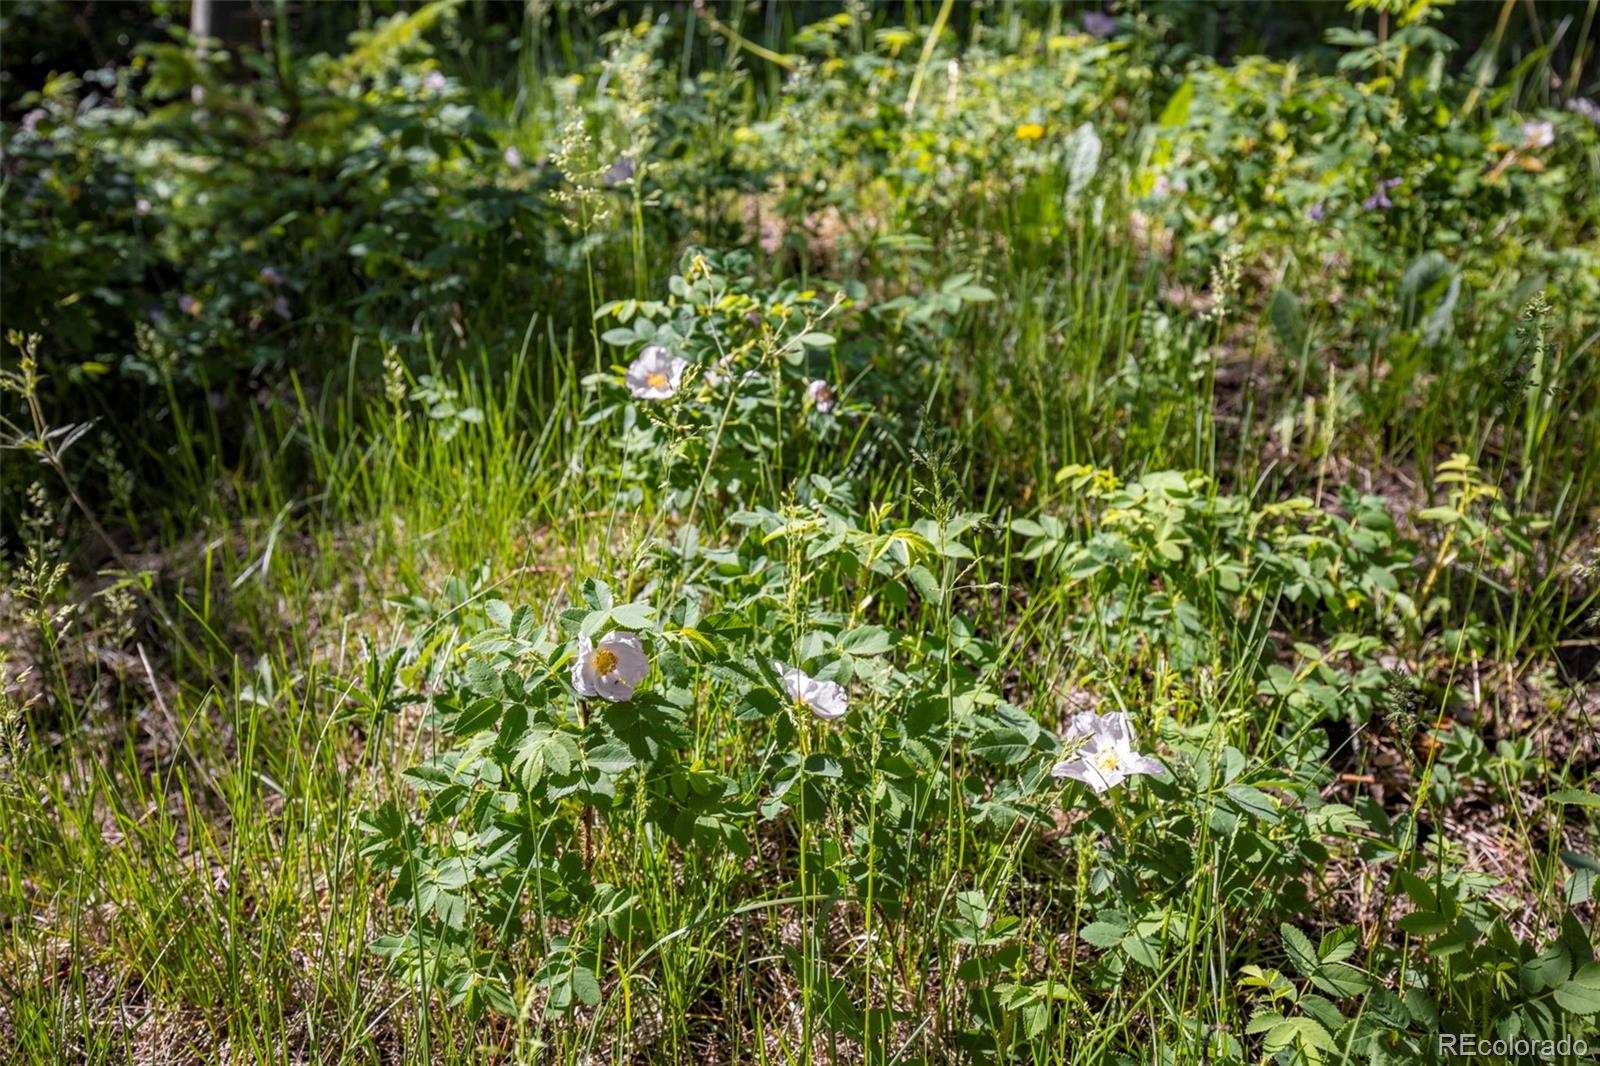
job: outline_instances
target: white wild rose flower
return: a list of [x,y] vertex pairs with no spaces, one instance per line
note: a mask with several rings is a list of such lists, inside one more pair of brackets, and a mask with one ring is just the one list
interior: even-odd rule
[[649,663],[638,636],[631,632],[613,631],[602,638],[597,644],[581,633],[578,639],[578,656],[572,667],[572,684],[582,697],[589,698],[597,696],[613,702],[627,701],[648,673]]
[[835,682],[817,680],[798,668],[789,668],[774,660],[773,667],[780,676],[786,691],[793,700],[809,708],[816,717],[828,721],[839,719],[848,712],[847,697],[844,688]]
[[1554,131],[1553,122],[1546,120],[1531,120],[1523,123],[1520,128],[1527,148],[1542,148],[1550,146],[1554,140]]
[[652,400],[663,400],[671,397],[679,387],[684,372],[688,365],[688,360],[671,354],[665,347],[658,345],[648,345],[626,370],[625,381],[630,393],[636,398]]
[[836,405],[837,399],[836,394],[830,383],[821,379],[814,379],[808,383],[806,390],[806,399],[813,404],[820,413],[830,413]]
[[1068,732],[1068,740],[1082,740],[1072,758],[1058,762],[1052,768],[1052,776],[1058,779],[1071,779],[1087,784],[1098,794],[1115,787],[1131,774],[1163,775],[1164,769],[1158,760],[1134,752],[1132,745],[1132,734],[1127,714],[1120,711],[1103,715],[1093,712],[1081,712],[1073,716]]

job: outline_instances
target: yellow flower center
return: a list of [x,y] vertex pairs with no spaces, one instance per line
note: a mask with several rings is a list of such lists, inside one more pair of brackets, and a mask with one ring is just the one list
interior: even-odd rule
[[618,662],[617,657],[613,652],[603,648],[595,651],[592,657],[592,664],[597,674],[604,676],[609,674],[615,670]]
[[668,383],[668,378],[663,372],[655,372],[647,375],[646,382],[649,387],[658,389],[667,387]]
[[1118,752],[1114,749],[1099,754],[1094,757],[1094,763],[1097,769],[1107,773],[1115,771],[1119,768],[1120,761]]

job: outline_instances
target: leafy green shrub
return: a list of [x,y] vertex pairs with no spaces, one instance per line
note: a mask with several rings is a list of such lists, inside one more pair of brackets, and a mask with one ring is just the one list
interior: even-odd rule
[[[736,257],[691,252],[664,299],[603,306],[604,341],[633,361],[591,377],[585,424],[613,428],[589,457],[628,501],[699,515],[726,506],[726,539],[711,543],[694,525],[652,529],[633,558],[603,560],[567,609],[515,607],[458,584],[448,605],[419,614],[417,640],[394,658],[402,691],[426,690],[436,750],[402,777],[417,796],[365,814],[363,854],[388,878],[397,929],[372,945],[410,983],[467,1010],[611,1024],[639,981],[654,981],[687,931],[773,908],[800,912],[803,934],[779,954],[831,1032],[876,1047],[904,1014],[895,1003],[853,1000],[827,929],[828,915],[848,911],[868,935],[920,923],[961,954],[949,965],[966,1007],[955,1040],[979,1061],[1043,1054],[1068,1031],[1074,996],[1137,997],[1174,969],[1221,956],[1252,1013],[1241,1033],[1194,1026],[1182,1038],[1226,1060],[1242,1060],[1250,1041],[1286,1061],[1323,1062],[1346,1046],[1380,1062],[1424,1054],[1438,1024],[1543,1036],[1582,1031],[1593,949],[1572,921],[1548,944],[1512,936],[1489,879],[1459,874],[1413,810],[1328,799],[1334,755],[1324,720],[1376,723],[1394,674],[1377,661],[1382,640],[1438,642],[1443,618],[1471,625],[1470,604],[1431,607],[1437,583],[1380,498],[1345,492],[1340,513],[1299,498],[1259,506],[1200,475],[1161,470],[1126,483],[1104,468],[1064,468],[1065,513],[1013,519],[1004,531],[930,487],[919,515],[865,502],[857,481],[802,474],[784,505],[740,505],[750,486],[782,471],[786,436],[830,430],[806,362],[841,346],[818,328],[835,308],[792,286],[757,291]],[[1026,563],[1060,585],[1076,668],[1120,706],[1125,764],[1097,771],[1094,714],[1077,714],[1059,734],[1057,700],[1012,634],[989,633],[973,574]],[[948,876],[952,838],[1076,880],[1027,890],[1071,898],[1077,939],[1095,952],[1070,995],[1029,947],[1010,874],[992,889],[928,888]],[[1303,932],[1324,919],[1312,890],[1337,853],[1396,870],[1383,913],[1419,943],[1360,943],[1354,926]],[[1447,528],[1434,560],[1494,542],[1515,553],[1515,524],[1472,464],[1457,460],[1439,473],[1459,490],[1432,520]],[[735,898],[757,886],[769,893],[718,915],[675,913],[666,887],[685,869]],[[1192,696],[1129,702],[1124,679],[1159,669],[1199,675]],[[1477,773],[1472,755],[1449,751],[1422,771],[1435,798]],[[622,864],[595,843],[652,859]],[[1015,560],[996,558],[1009,535],[1022,541]],[[1227,679],[1200,674],[1215,662],[1232,663]],[[1301,660],[1293,670],[1277,660],[1285,642]]]

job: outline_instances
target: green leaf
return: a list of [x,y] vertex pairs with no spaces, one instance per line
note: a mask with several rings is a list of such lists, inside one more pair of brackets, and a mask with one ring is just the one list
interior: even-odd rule
[[1569,980],[1556,987],[1554,995],[1557,1002],[1562,1008],[1570,1013],[1581,1015],[1589,1015],[1600,1011],[1600,962],[1591,962],[1580,968]]
[[1313,984],[1329,994],[1342,998],[1349,998],[1362,995],[1370,989],[1371,983],[1365,974],[1356,968],[1346,963],[1326,963],[1314,974],[1310,975]]
[[586,967],[579,966],[574,969],[570,976],[570,981],[573,992],[580,1001],[591,1007],[599,1005],[601,1001],[601,992],[599,984],[594,973]]
[[1113,948],[1120,944],[1126,933],[1126,927],[1108,922],[1093,922],[1079,930],[1079,935],[1081,939],[1095,946],[1105,949]]
[[498,699],[491,697],[483,697],[469,703],[457,716],[450,729],[452,735],[467,736],[491,728],[499,720],[502,710],[502,704]]
[[493,624],[502,628],[510,628],[513,615],[511,608],[505,601],[498,599],[491,599],[485,605],[485,610],[488,617]]
[[1450,274],[1451,268],[1447,259],[1439,252],[1431,250],[1419,255],[1406,270],[1402,278],[1399,288],[1402,296],[1413,298],[1428,291],[1438,282]]
[[613,604],[613,594],[608,584],[598,578],[590,578],[585,580],[581,587],[582,598],[591,610],[600,611],[608,610]]
[[975,740],[971,746],[972,754],[998,765],[1012,765],[1028,758],[1033,752],[1032,743],[1019,730],[1009,727],[998,727],[987,732]]
[[625,745],[614,739],[610,739],[585,752],[585,761],[589,767],[610,774],[619,774],[636,765],[637,760]]
[[514,636],[521,640],[531,640],[536,619],[531,609],[524,605],[516,609],[513,616],[511,627]]
[[1274,291],[1269,308],[1269,318],[1284,352],[1291,355],[1298,355],[1304,351],[1306,340],[1306,328],[1303,314],[1297,297],[1287,289],[1280,287]]
[[1403,890],[1418,910],[1435,911],[1439,909],[1439,903],[1436,893],[1428,883],[1409,871],[1401,870],[1397,873]]
[[1252,815],[1269,824],[1276,824],[1281,821],[1277,804],[1271,797],[1257,789],[1243,784],[1228,785],[1224,790],[1225,795],[1244,812]]
[[957,893],[954,900],[957,913],[960,921],[975,930],[981,930],[988,927],[990,920],[990,910],[986,896],[981,891],[968,890]]
[[1593,898],[1596,880],[1600,878],[1600,861],[1583,854],[1567,850],[1560,850],[1560,859],[1572,872],[1568,878],[1564,890],[1565,898],[1570,905],[1577,906]]
[[1290,1047],[1330,1052],[1336,1048],[1333,1038],[1322,1024],[1308,1017],[1296,1017],[1282,1020],[1267,1030],[1263,1045],[1270,1054]]
[[1576,790],[1563,790],[1546,796],[1547,801],[1558,804],[1596,808],[1600,808],[1600,795],[1586,791]]
[[1413,935],[1427,937],[1442,934],[1450,928],[1450,922],[1442,915],[1436,912],[1418,911],[1400,918],[1397,923],[1400,929]]
[[1566,981],[1573,973],[1574,961],[1568,946],[1559,939],[1548,946],[1539,955],[1523,964],[1520,970],[1521,983],[1524,993],[1536,994],[1552,988]]
[[474,659],[469,661],[466,667],[466,675],[469,687],[479,695],[489,697],[500,697],[504,695],[504,688],[499,674],[486,662],[480,659]]
[[1295,969],[1301,976],[1309,977],[1316,973],[1319,967],[1319,960],[1309,938],[1297,928],[1284,922],[1280,927],[1280,933],[1286,953]]
[[1191,110],[1194,96],[1194,85],[1192,79],[1185,79],[1164,107],[1158,120],[1159,125],[1165,129],[1176,129],[1186,124]]
[[1343,926],[1329,932],[1322,937],[1318,947],[1318,957],[1324,963],[1337,963],[1349,958],[1355,953],[1360,936],[1359,930],[1354,926]]
[[808,776],[832,779],[841,778],[843,771],[839,762],[831,756],[821,753],[815,753],[806,757],[803,766],[803,772]]
[[629,602],[612,607],[609,614],[612,623],[622,629],[635,631],[649,629],[654,624],[655,608],[647,603]]
[[547,770],[558,777],[568,775],[579,755],[579,749],[571,736],[557,733],[544,726],[534,726],[526,735],[513,758],[512,767],[526,789],[533,790]]
[[1137,934],[1130,934],[1121,943],[1122,949],[1133,960],[1146,968],[1154,970],[1159,968],[1160,961],[1155,944],[1151,939]]
[[839,649],[843,652],[854,655],[863,656],[878,655],[889,651],[896,645],[897,636],[883,626],[867,625],[844,631],[839,640]]
[[479,992],[489,1007],[503,1017],[516,1018],[520,1012],[503,979],[492,978],[485,981],[480,985]]
[[453,774],[446,768],[432,761],[404,770],[401,775],[402,780],[419,791],[427,792],[445,788],[453,782]]

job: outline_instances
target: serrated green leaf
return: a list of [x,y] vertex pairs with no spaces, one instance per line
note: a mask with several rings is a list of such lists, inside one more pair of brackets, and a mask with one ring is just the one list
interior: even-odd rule
[[1550,794],[1546,798],[1548,802],[1564,805],[1579,806],[1593,808],[1600,808],[1600,795],[1582,790],[1563,790]]
[[601,990],[597,979],[594,973],[586,967],[579,966],[574,969],[570,976],[570,982],[573,993],[581,1002],[591,1007],[600,1005],[601,999]]
[[613,739],[597,745],[585,752],[584,759],[587,765],[604,773],[618,774],[623,772],[637,764],[637,759],[623,743]]
[[1399,919],[1397,924],[1400,929],[1413,935],[1426,937],[1439,935],[1450,929],[1450,922],[1442,915],[1436,912],[1415,912]]
[[878,655],[892,650],[898,640],[894,633],[881,626],[867,625],[847,630],[840,637],[838,646],[840,650],[849,654],[861,656]]
[[1321,968],[1310,977],[1314,985],[1331,995],[1341,998],[1350,998],[1362,995],[1370,989],[1371,981],[1359,969],[1344,963],[1335,962],[1322,964]]
[[1245,813],[1252,815],[1269,824],[1276,824],[1282,820],[1276,803],[1271,797],[1257,789],[1247,785],[1237,783],[1227,786],[1223,791],[1226,796]]
[[504,695],[504,689],[499,674],[486,662],[479,658],[468,661],[465,672],[469,687],[478,695],[492,697],[500,697]]
[[1557,986],[1554,996],[1558,1004],[1570,1013],[1586,1016],[1600,1011],[1600,962],[1590,962],[1583,966],[1568,980]]
[[513,614],[511,608],[505,601],[498,599],[491,599],[485,605],[485,611],[487,616],[494,625],[507,629],[511,624]]
[[609,610],[611,623],[625,630],[635,631],[648,629],[653,626],[655,615],[655,608],[648,604],[635,602],[631,602],[616,605]]
[[1312,944],[1308,937],[1297,928],[1284,922],[1280,927],[1280,933],[1285,951],[1291,963],[1299,974],[1304,977],[1311,977],[1318,969],[1320,964]]
[[1091,944],[1104,949],[1114,948],[1121,942],[1126,932],[1126,928],[1120,925],[1097,921],[1084,926],[1079,933],[1080,938]]

